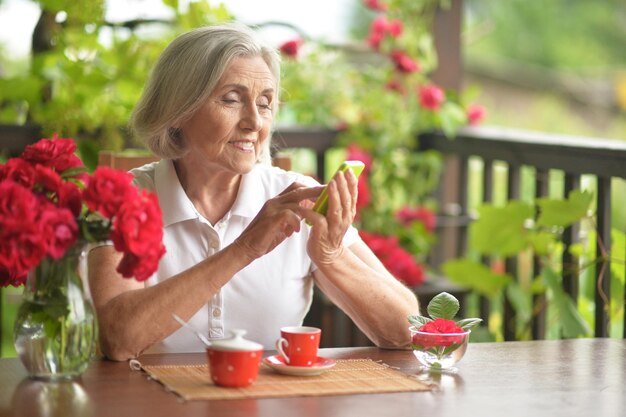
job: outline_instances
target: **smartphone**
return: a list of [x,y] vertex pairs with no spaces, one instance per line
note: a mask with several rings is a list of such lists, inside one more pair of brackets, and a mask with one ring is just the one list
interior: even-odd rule
[[[365,168],[365,164],[361,161],[355,160],[347,160],[342,163],[333,176],[333,178],[340,171],[345,173],[350,169],[354,174],[357,178]],[[328,208],[328,196],[327,187],[325,187],[316,201],[314,205],[313,210],[321,214],[326,215]]]

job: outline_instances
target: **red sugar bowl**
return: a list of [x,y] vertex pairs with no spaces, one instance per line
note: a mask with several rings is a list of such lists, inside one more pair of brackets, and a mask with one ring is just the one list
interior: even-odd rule
[[212,341],[211,346],[207,348],[207,353],[211,378],[213,382],[217,385],[225,387],[244,387],[250,385],[256,380],[258,373],[263,351],[263,345],[250,341],[243,338],[246,332],[245,330],[237,329],[232,329],[232,338]]

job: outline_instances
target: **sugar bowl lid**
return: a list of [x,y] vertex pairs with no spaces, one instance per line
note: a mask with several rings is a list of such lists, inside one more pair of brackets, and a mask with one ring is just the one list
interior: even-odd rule
[[212,349],[223,351],[256,351],[263,350],[263,346],[261,344],[248,340],[243,337],[247,332],[246,330],[242,329],[232,329],[231,331],[232,337],[227,339],[212,340],[211,350]]

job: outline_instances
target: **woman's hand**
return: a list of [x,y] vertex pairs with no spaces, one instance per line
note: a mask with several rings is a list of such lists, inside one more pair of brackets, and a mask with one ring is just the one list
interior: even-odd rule
[[247,257],[250,262],[270,252],[292,234],[300,231],[303,212],[314,205],[311,200],[317,198],[324,187],[307,187],[302,184],[295,182],[277,196],[267,201],[260,211],[248,226],[235,241],[234,245],[238,246],[242,252],[243,256]]
[[303,216],[313,225],[307,248],[310,257],[317,265],[332,263],[341,255],[344,249],[342,243],[344,235],[354,220],[356,213],[356,204],[358,193],[358,181],[351,169],[346,172],[338,172],[328,184],[328,210],[325,216],[307,209]]

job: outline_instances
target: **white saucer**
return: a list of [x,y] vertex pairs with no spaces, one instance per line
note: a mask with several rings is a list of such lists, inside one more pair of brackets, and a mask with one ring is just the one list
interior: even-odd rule
[[291,366],[286,364],[284,358],[280,355],[274,355],[265,358],[263,362],[278,373],[296,376],[314,376],[320,374],[336,365],[336,361],[329,358],[318,357],[313,365],[309,367],[299,366]]

